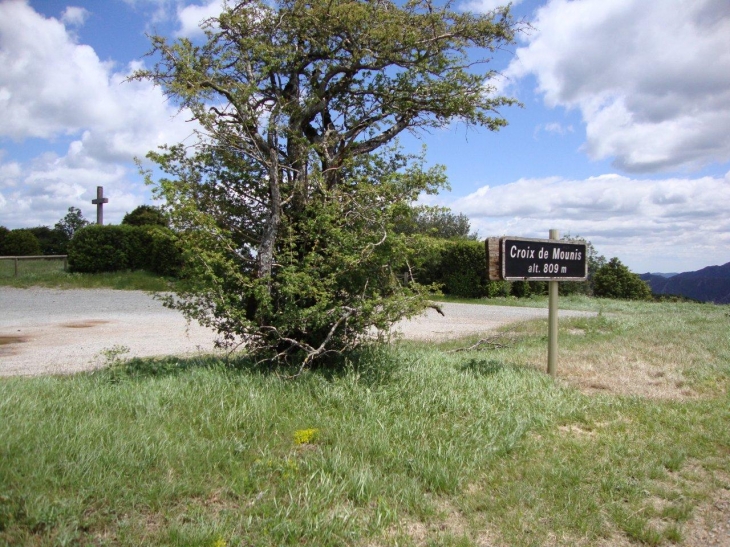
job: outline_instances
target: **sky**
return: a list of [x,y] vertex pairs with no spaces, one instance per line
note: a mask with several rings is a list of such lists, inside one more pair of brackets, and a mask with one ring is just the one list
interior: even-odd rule
[[[453,123],[450,127],[400,141],[407,150],[418,151],[425,143],[429,163],[445,165],[451,189],[422,199],[423,203],[446,206],[468,216],[481,237],[503,236],[547,238],[550,228],[589,240],[606,258],[617,257],[634,272],[682,272],[730,262],[730,2],[725,0],[515,0],[512,4],[515,17],[530,23],[530,29],[492,60],[499,92],[518,99],[523,107],[506,107],[500,112],[510,124],[497,133]],[[109,200],[104,209],[105,223],[117,223],[138,205],[154,202],[133,160],[165,143],[192,142],[190,122],[151,83],[125,81],[135,69],[150,65],[148,34],[200,39],[199,22],[220,13],[221,0],[0,0],[0,224],[11,229],[55,224],[72,207],[80,208],[86,218],[94,221],[96,189],[100,184]],[[502,3],[497,0],[458,0],[455,8],[485,13]]]

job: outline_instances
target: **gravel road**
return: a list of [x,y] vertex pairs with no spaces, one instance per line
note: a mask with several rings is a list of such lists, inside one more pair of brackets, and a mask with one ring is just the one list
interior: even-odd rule
[[[123,357],[171,355],[186,355],[214,352],[214,332],[195,324],[188,324],[179,312],[165,308],[147,293],[139,291],[90,290],[17,289],[0,287],[0,376],[72,373],[104,366],[108,360],[104,353],[118,346],[130,349]],[[507,307],[444,303],[444,317],[431,310],[417,318],[400,323],[394,328],[410,339],[437,340],[490,331],[505,324],[548,316],[546,309]],[[589,313],[562,310],[559,316],[582,315]]]

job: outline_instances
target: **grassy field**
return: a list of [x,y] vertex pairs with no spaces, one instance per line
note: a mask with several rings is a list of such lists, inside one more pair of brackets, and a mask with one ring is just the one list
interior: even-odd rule
[[40,287],[64,289],[103,288],[127,290],[162,291],[170,290],[170,281],[153,274],[143,271],[127,271],[92,274],[69,273],[63,270],[63,260],[43,260],[23,261],[19,262],[18,278],[14,276],[14,263],[9,260],[0,260],[0,286],[20,288]]
[[[20,259],[17,261],[18,265],[18,276],[23,277],[27,275],[45,275],[58,273],[64,271],[64,260],[56,258],[34,259]],[[0,279],[3,279],[15,276],[15,260],[4,258],[0,260]]]
[[467,352],[476,339],[433,345],[404,343],[363,353],[342,372],[312,371],[293,381],[235,362],[167,359],[112,362],[106,370],[69,377],[7,378],[0,380],[0,545],[148,545],[253,546],[284,545],[423,546],[692,545],[723,516],[714,510],[730,491],[730,339],[730,309],[700,304],[636,303],[573,299],[572,305],[601,312],[596,318],[561,320],[558,379],[545,376],[547,322],[543,320],[516,325]]

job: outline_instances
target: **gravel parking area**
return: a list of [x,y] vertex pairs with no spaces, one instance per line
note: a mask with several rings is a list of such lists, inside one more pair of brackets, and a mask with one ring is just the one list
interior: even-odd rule
[[[0,287],[0,376],[74,373],[103,366],[109,361],[105,353],[120,347],[129,348],[124,357],[206,354],[214,351],[215,333],[194,323],[189,325],[179,312],[167,309],[150,295],[142,291],[18,289]],[[438,340],[478,333],[485,333],[506,324],[547,316],[547,309],[524,308],[444,303],[442,307],[445,317],[431,309],[417,318],[399,323],[395,328],[407,339]],[[587,313],[561,310],[560,316],[579,315]]]

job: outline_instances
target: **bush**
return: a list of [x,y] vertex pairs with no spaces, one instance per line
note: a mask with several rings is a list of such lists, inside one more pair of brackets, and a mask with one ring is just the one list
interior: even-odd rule
[[107,272],[128,269],[130,266],[128,257],[130,240],[129,233],[135,229],[127,226],[110,226],[90,225],[77,231],[68,246],[68,259],[69,269],[75,272],[90,273]]
[[169,223],[168,220],[160,208],[148,205],[141,205],[125,215],[122,221],[122,225],[143,226],[149,226],[168,227]]
[[40,254],[47,255],[57,255],[66,254],[69,238],[66,233],[60,230],[54,229],[44,226],[33,227],[27,230],[38,238],[40,246]]
[[41,246],[37,237],[30,231],[26,229],[17,229],[9,232],[5,237],[3,243],[3,251],[6,256],[32,256],[41,254]]
[[513,281],[512,284],[512,295],[521,298],[526,298],[530,296],[531,292],[531,287],[529,282],[525,281]]
[[183,264],[182,254],[175,236],[174,232],[168,228],[164,228],[157,226],[143,226],[138,230],[144,233],[143,239],[146,244],[146,252],[148,259],[143,268],[163,276],[174,277],[179,275]]
[[614,257],[606,264],[599,268],[594,277],[594,295],[598,297],[635,300],[646,300],[651,298],[651,290],[648,284],[622,264],[618,258]]
[[416,281],[423,284],[435,283],[441,285],[444,293],[451,296],[469,298],[478,298],[490,295],[490,289],[495,290],[487,279],[486,264],[486,252],[483,242],[468,240],[436,240],[427,238],[418,242],[422,244],[421,249],[426,248],[423,252],[429,252],[429,257],[420,266],[417,271]]
[[487,285],[487,294],[486,296],[491,298],[498,297],[506,297],[511,295],[512,290],[512,286],[511,282],[507,281],[489,281]]

